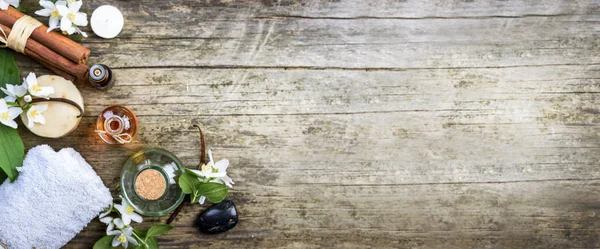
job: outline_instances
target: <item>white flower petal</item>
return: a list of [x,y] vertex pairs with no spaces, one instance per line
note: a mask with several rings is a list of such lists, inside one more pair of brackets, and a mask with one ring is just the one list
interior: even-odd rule
[[44,7],[46,9],[51,10],[55,9],[55,5],[52,1],[40,0],[39,2],[40,6]]
[[120,233],[118,235],[117,233],[113,239],[112,244],[111,242],[112,247],[118,247],[116,246],[121,245],[121,242],[118,240]]
[[41,91],[40,96],[47,97],[55,92],[53,87],[41,87]]
[[6,120],[0,119],[0,121],[1,123],[14,129],[16,129],[18,127],[17,123],[13,120]]
[[64,5],[63,4],[59,4],[59,2],[58,2],[55,4],[56,8],[61,16],[63,16],[63,20],[65,18],[69,19],[67,17],[69,13],[69,9],[66,5],[66,1]]
[[108,111],[104,113],[103,116],[106,120],[107,119],[114,115],[112,111]]
[[50,31],[55,29],[59,27],[59,19],[57,18],[50,18],[49,21],[49,27],[47,32],[51,32]]
[[11,102],[15,103],[16,102],[16,98],[12,96],[7,96],[3,98],[5,99],[4,100],[7,102]]
[[21,85],[21,86],[18,85],[13,87],[14,88],[13,93],[16,95],[14,96],[20,97],[24,96],[27,92],[27,88]]
[[123,234],[128,235],[132,235],[133,231],[134,230],[130,227],[128,227],[122,230]]
[[[61,0],[59,1],[57,1],[55,2],[55,6],[59,6],[60,4],[60,6],[64,6],[68,9],[67,5],[67,1]],[[58,10],[58,8],[56,7],[54,8]]]
[[109,231],[108,230],[107,235],[120,235],[122,232],[118,230],[111,230],[113,231]]
[[114,219],[114,224],[120,229],[121,229],[126,225],[123,222],[123,220],[119,218],[115,218],[117,219]]
[[230,188],[232,188],[234,183],[232,179],[228,176],[223,176],[225,177],[219,178],[224,184]]
[[9,96],[13,96],[12,92],[9,89],[10,84],[8,84],[7,83],[6,88],[0,88],[1,91],[5,94]]
[[82,5],[83,4],[82,1],[78,1],[72,2],[70,0],[68,7],[69,5],[69,10],[72,12],[78,12]]
[[229,162],[226,158],[215,163],[214,168],[217,168],[219,172],[226,172],[227,169],[229,165]]
[[9,6],[8,3],[7,3],[2,0],[0,0],[0,9],[3,10],[7,10]]
[[131,219],[132,220],[138,223],[139,223],[143,222],[143,218],[138,214],[134,212],[134,213],[129,214],[129,216]]
[[212,152],[209,148],[208,150],[209,161],[209,165],[212,165],[210,166],[214,165],[214,161],[212,156]]
[[139,244],[135,238],[129,235],[126,235],[126,238],[128,242],[130,242],[135,245],[139,245]]
[[5,0],[6,2],[7,3],[15,7],[15,8],[19,7],[19,4],[20,0]]
[[109,231],[110,233],[114,228],[114,223],[109,223],[106,230],[107,235],[109,235]]
[[47,17],[51,15],[52,11],[51,9],[43,9],[35,11],[35,14],[41,16]]
[[122,216],[123,224],[126,225],[130,225],[131,223],[131,219],[129,215],[125,214],[123,215]]
[[48,108],[48,104],[37,104],[33,106],[39,111],[38,112],[42,113],[46,111]]
[[29,128],[33,128],[35,124],[34,123],[33,119],[28,115],[27,116],[28,123],[27,126]]
[[74,14],[76,15],[75,16],[73,22],[74,23],[78,26],[86,26],[88,25],[87,14],[79,12]]
[[18,107],[10,107],[8,110],[10,118],[13,119],[14,119],[19,116],[22,112],[22,109]]
[[100,217],[100,222],[107,224],[111,223],[113,220],[113,218],[109,216],[101,218]]
[[0,99],[0,112],[2,112],[8,110],[8,107],[4,99]]
[[37,86],[37,78],[35,74],[36,73],[30,72],[26,78],[25,81],[27,84],[27,86],[30,86],[32,84],[36,84]]
[[202,171],[190,169],[188,170],[193,173],[195,175],[199,177],[206,177],[206,176]]
[[206,199],[206,197],[205,196],[201,196],[199,200],[199,204],[202,204],[200,205],[204,204],[204,203]]

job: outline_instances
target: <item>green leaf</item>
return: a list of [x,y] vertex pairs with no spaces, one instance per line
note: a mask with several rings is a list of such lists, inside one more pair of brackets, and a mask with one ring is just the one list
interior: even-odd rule
[[113,248],[111,244],[113,239],[114,239],[114,235],[107,235],[103,237],[94,244],[93,249],[111,249]]
[[169,225],[165,224],[157,224],[159,225],[152,226],[148,231],[146,236],[144,237],[149,238],[156,237],[161,235],[173,229],[173,227]]
[[148,230],[142,229],[133,229],[134,232],[141,238],[145,238],[147,236]]
[[158,245],[157,239],[154,237],[149,237],[151,238],[147,238],[145,242],[146,242],[146,247],[149,249],[157,249],[159,248]]
[[200,183],[196,185],[196,189],[199,190],[199,194],[205,196],[207,200],[213,203],[218,203],[224,200],[227,195],[228,191],[228,189],[225,185],[217,183],[207,182],[209,183]]
[[196,177],[187,173],[183,173],[179,178],[178,180],[178,184],[180,188],[181,188],[183,193],[187,194],[191,194],[194,190],[194,186],[200,181]]
[[[0,175],[0,180],[4,180],[7,176],[11,181],[11,182],[15,180],[18,174],[16,168],[22,166],[24,155],[24,145],[17,131],[7,126],[0,124],[0,168],[2,172]],[[8,84],[20,84],[20,73],[18,68],[11,53],[8,49],[0,49],[0,87],[4,87]],[[5,97],[4,93],[0,91],[0,98]]]

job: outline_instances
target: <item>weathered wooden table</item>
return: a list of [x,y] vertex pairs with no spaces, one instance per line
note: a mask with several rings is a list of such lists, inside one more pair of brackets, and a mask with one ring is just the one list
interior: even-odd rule
[[[93,35],[81,42],[93,50],[90,64],[102,62],[113,67],[119,84],[109,92],[97,91],[86,85],[80,86],[86,103],[85,117],[77,131],[61,140],[42,139],[22,130],[27,148],[46,142],[56,148],[73,147],[82,153],[116,195],[121,166],[131,154],[145,147],[156,146],[172,151],[190,168],[199,163],[199,142],[192,123],[202,126],[216,158],[230,159],[229,175],[237,182],[229,197],[237,203],[241,219],[236,229],[220,235],[201,235],[192,224],[195,218],[207,205],[188,206],[173,224],[177,228],[159,240],[162,248],[505,248],[600,248],[600,174],[597,166],[600,159],[600,108],[600,2],[596,0],[502,1],[406,1],[346,0],[221,1],[87,0],[83,8],[90,14],[98,5],[113,4],[123,11],[127,24],[118,38],[106,41]],[[134,144],[126,146],[106,146],[93,132],[97,114],[111,104],[124,104],[139,115],[141,128]],[[66,247],[89,248],[104,232],[104,226],[95,220]],[[22,71],[47,72],[29,59],[18,57]],[[35,1],[22,0],[30,14],[38,7]],[[144,226],[165,221],[167,217],[147,218]]]

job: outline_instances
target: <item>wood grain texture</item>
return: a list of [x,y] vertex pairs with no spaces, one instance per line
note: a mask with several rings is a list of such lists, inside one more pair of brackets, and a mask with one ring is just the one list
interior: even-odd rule
[[[204,128],[208,145],[216,157],[230,159],[230,176],[237,182],[229,197],[239,206],[240,224],[230,232],[213,236],[199,234],[192,224],[203,206],[187,206],[173,224],[177,228],[158,240],[162,248],[447,248],[599,248],[600,218],[599,130],[600,56],[600,1],[369,1],[361,0],[199,1],[187,0],[165,1],[89,1],[83,6],[88,13],[101,4],[111,3],[123,11],[127,24],[117,39],[105,40],[92,35],[81,42],[92,50],[91,63],[101,62],[112,66],[119,83],[109,92],[99,92],[86,85],[80,86],[87,108],[80,127],[69,136],[58,140],[42,139],[22,130],[27,148],[46,142],[55,148],[74,147],[91,163],[109,188],[115,188],[124,161],[143,147],[158,146],[174,152],[190,168],[199,163],[199,143],[193,123]],[[93,134],[97,113],[112,104],[124,104],[138,113],[141,129],[133,145],[108,146]],[[95,220],[66,247],[87,249],[101,236],[105,228]],[[46,72],[38,64],[19,56],[22,71]],[[148,218],[142,227],[168,218]],[[35,4],[23,1],[30,13],[36,9]]]

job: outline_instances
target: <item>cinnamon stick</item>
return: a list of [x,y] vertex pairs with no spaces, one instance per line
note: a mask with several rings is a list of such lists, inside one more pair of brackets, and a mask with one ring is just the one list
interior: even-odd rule
[[[76,64],[73,62],[51,50],[45,46],[30,38],[27,40],[25,48],[25,55],[30,57],[47,67],[54,72],[66,78],[64,74],[69,74],[80,80],[85,79],[88,69],[87,65],[80,64]],[[9,36],[11,29],[1,24],[0,23],[0,28]]]
[[[40,64],[49,69],[54,73],[57,75],[62,77],[74,83],[78,81],[76,77],[75,79],[75,76],[71,75],[68,73],[54,66],[55,65],[47,64],[46,62],[38,61]],[[33,56],[32,57],[33,59]]]
[[[88,48],[86,48],[70,39],[56,32],[47,32],[48,26],[42,25],[32,32],[30,38],[44,45],[52,50],[77,64],[85,64],[87,61],[91,52]],[[18,19],[25,15],[11,6],[6,10],[0,10],[0,24],[1,24],[11,28]]]

